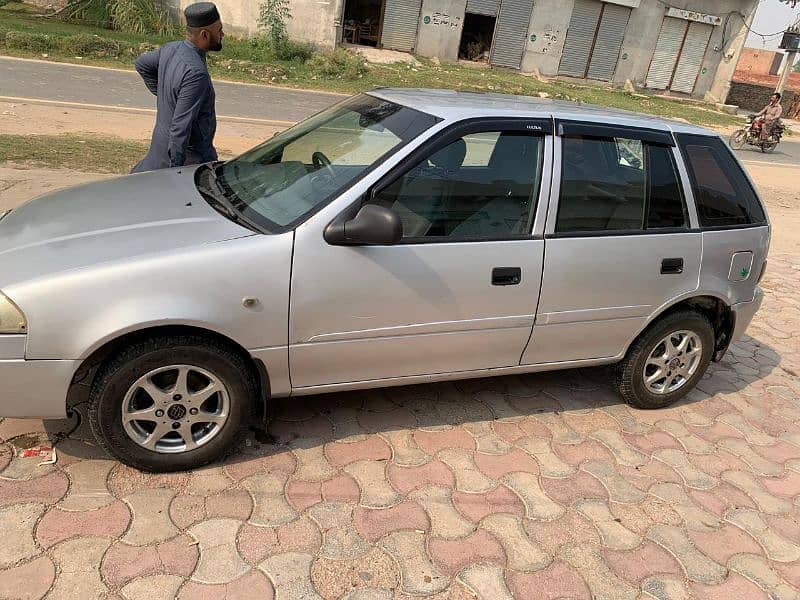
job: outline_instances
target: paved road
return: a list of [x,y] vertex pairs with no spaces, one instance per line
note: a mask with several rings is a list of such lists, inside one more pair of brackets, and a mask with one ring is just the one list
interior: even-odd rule
[[[2,57],[0,61],[0,96],[75,103],[140,108],[155,108],[155,98],[147,91],[136,72],[130,72],[39,61],[21,60]],[[321,110],[341,99],[340,95],[316,92],[298,91],[262,86],[217,82],[215,86],[217,94],[217,112],[221,115],[292,122],[300,120]]]
[[[130,72],[74,65],[0,57],[0,96],[128,108],[155,108],[155,98],[148,92],[135,72]],[[319,111],[341,99],[341,95],[318,92],[299,91],[263,86],[216,82],[218,115],[289,122],[298,121]],[[762,154],[757,148],[747,148],[739,152],[741,159],[747,163],[783,164],[800,166],[800,140],[790,138],[783,141],[773,155]]]
[[[759,164],[764,163],[772,165],[800,166],[800,141],[795,137],[786,139],[785,137],[773,154],[763,154],[759,148],[748,146],[736,153],[745,164]],[[800,135],[799,130],[796,135]]]

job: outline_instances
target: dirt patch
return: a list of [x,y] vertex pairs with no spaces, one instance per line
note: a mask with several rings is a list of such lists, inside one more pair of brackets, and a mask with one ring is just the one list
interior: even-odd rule
[[[155,119],[155,111],[101,109],[61,106],[33,103],[0,102],[0,131],[6,134],[17,135],[35,134],[40,135],[49,135],[65,133],[90,133],[100,135],[116,136],[132,140],[146,141],[150,139]],[[241,153],[270,137],[282,127],[243,120],[228,120],[223,118],[218,120],[218,130],[215,140],[218,147],[233,155]]]
[[756,185],[761,196],[765,201],[773,229],[770,252],[800,254],[800,188],[797,184],[799,167],[786,166],[758,165],[750,164],[747,168]]

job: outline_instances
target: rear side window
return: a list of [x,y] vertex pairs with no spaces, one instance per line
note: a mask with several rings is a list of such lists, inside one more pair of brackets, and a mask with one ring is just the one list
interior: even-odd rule
[[701,227],[723,227],[766,223],[766,215],[752,187],[731,152],[720,138],[713,136],[678,134],[677,139],[687,167],[698,210],[699,219]]
[[562,140],[562,180],[556,229],[557,233],[609,233],[681,228],[686,226],[684,201],[671,148],[636,139],[565,136]]

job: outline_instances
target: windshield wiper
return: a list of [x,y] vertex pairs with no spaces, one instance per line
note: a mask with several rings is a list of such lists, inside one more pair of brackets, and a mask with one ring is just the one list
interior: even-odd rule
[[249,229],[257,233],[265,233],[262,229],[244,216],[230,201],[226,189],[218,179],[213,164],[206,164],[201,167],[206,175],[208,181],[213,183],[213,186],[204,185],[202,182],[202,177],[198,179],[197,184],[198,190],[212,207],[228,219]]

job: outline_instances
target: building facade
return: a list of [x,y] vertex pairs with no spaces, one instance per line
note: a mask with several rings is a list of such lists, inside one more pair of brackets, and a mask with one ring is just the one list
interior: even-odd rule
[[[287,26],[292,37],[330,48],[342,43],[365,45],[410,52],[447,61],[472,60],[528,72],[621,84],[629,80],[638,87],[724,102],[758,0],[672,0],[595,0],[290,0],[293,17]],[[245,33],[255,33],[259,0],[216,0],[229,28]],[[171,0],[184,6],[192,0]]]

